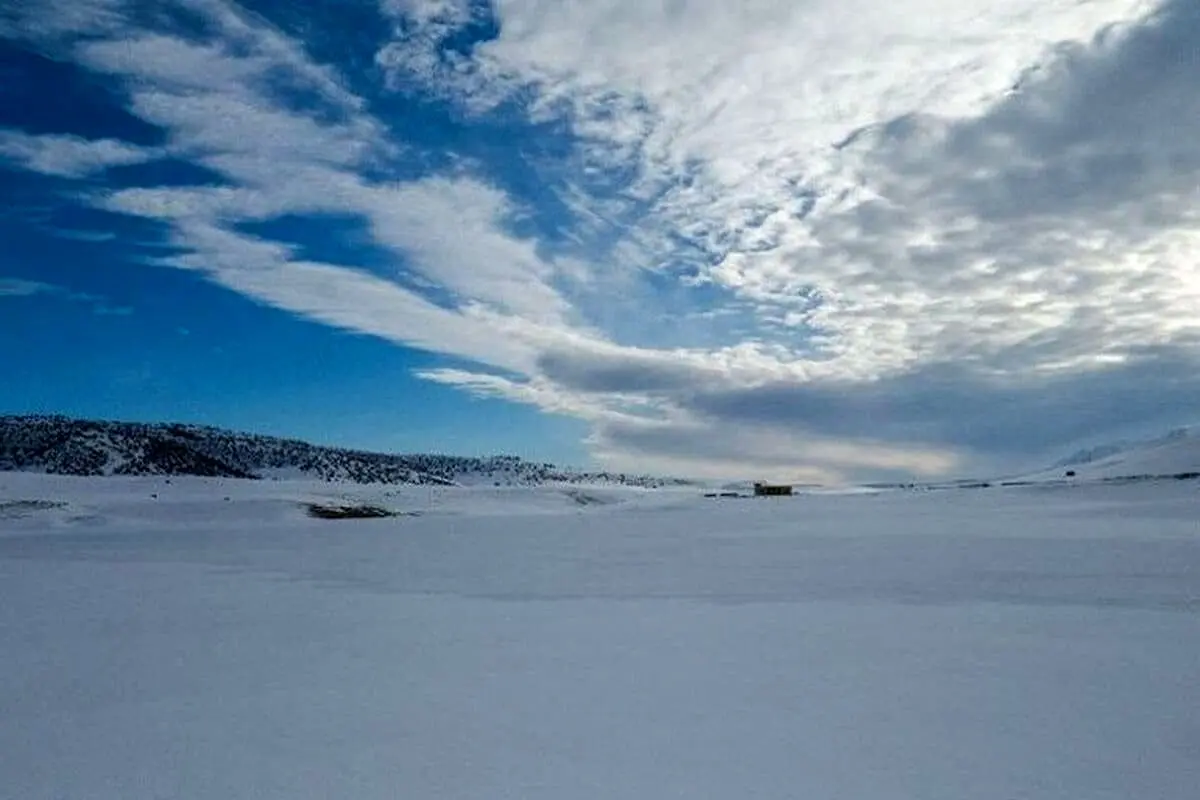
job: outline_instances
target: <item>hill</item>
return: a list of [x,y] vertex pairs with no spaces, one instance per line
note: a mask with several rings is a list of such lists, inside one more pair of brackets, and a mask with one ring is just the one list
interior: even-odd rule
[[1026,477],[1031,480],[1060,479],[1069,476],[1075,480],[1109,481],[1133,479],[1200,477],[1200,430],[1193,428],[1180,428],[1160,437],[1143,441],[1110,443],[1078,451],[1050,468]]
[[388,454],[314,445],[302,441],[232,431],[201,425],[83,420],[57,416],[0,416],[0,471],[24,471],[83,476],[116,475],[188,475],[253,479],[292,477],[357,483],[534,485],[549,483],[600,483],[655,488],[684,481],[618,473],[565,470],[548,463],[531,462],[510,455],[482,458],[427,454]]

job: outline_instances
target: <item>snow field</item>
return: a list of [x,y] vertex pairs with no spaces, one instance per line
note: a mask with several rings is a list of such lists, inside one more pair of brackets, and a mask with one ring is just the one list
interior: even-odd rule
[[[37,798],[614,798],[1004,798],[1189,798],[1200,777],[1200,493],[1195,482],[796,497],[779,500],[705,500],[696,493],[583,490],[603,501],[583,504],[559,489],[447,490],[430,502],[427,489],[188,479],[84,479],[2,475],[0,505],[22,499],[64,503],[0,517],[0,798]],[[308,520],[298,504],[329,497],[425,509],[423,516],[354,522]]]

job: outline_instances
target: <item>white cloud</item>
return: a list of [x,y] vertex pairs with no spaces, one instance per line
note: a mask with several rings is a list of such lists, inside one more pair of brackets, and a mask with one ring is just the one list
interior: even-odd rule
[[864,439],[835,439],[770,427],[743,424],[735,428],[701,419],[664,422],[606,423],[597,426],[592,441],[599,457],[609,464],[629,470],[648,460],[668,459],[678,474],[709,478],[752,477],[769,481],[837,484],[861,475],[916,475],[924,477],[941,476],[956,468],[960,462],[953,452],[919,445],[882,443]]
[[[438,177],[395,185],[366,181],[359,171],[396,154],[378,121],[361,112],[362,101],[347,92],[332,72],[305,59],[301,48],[274,29],[219,2],[190,2],[185,5],[208,16],[225,35],[206,45],[132,27],[117,38],[82,42],[73,52],[89,68],[126,79],[132,113],[167,130],[171,154],[186,157],[223,175],[231,186],[123,188],[97,200],[103,208],[169,222],[173,244],[188,251],[157,262],[201,271],[230,288],[330,324],[507,369],[532,367],[528,347],[497,329],[506,315],[518,314],[531,325],[558,324],[569,309],[551,285],[558,267],[540,257],[532,243],[506,232],[506,221],[514,211],[506,195],[468,177]],[[366,218],[376,241],[397,253],[396,273],[380,276],[337,265],[310,263],[293,257],[292,248],[235,230],[236,223],[267,220],[286,214],[351,214]],[[334,117],[290,107],[276,92],[272,81],[307,86],[344,113]],[[396,281],[412,274],[450,297],[450,308],[438,305]]]
[[[258,39],[247,40],[255,29],[237,28],[238,39],[223,39],[213,44],[201,44],[162,34],[130,30],[118,39],[89,40],[75,49],[76,57],[91,69],[128,79],[133,113],[167,130],[173,151],[202,161],[211,160],[218,169],[230,163],[259,168],[259,177],[289,166],[324,165],[346,167],[361,163],[378,150],[386,150],[378,123],[353,111],[358,102],[315,66],[293,72],[288,48],[278,44],[279,33],[261,28]],[[347,114],[331,122],[289,109],[277,95],[273,80],[311,90],[320,100]],[[232,178],[242,177],[236,169],[225,169]],[[220,5],[204,2],[201,7]]]
[[777,345],[768,358],[742,356],[737,378],[712,377],[719,369],[691,368],[666,351],[662,363],[622,349],[612,365],[594,359],[550,372],[568,391],[628,388],[671,394],[741,381],[750,390],[780,379],[800,389],[836,386],[850,394],[949,362],[974,372],[981,392],[990,376],[1018,382],[1053,375],[1082,385],[1114,365],[1194,350],[1200,340],[1200,286],[1189,254],[1198,246],[1200,151],[1190,133],[1200,122],[1200,75],[1191,54],[1200,25],[1194,4],[1145,0],[970,2],[943,0],[895,4],[761,0],[732,7],[725,3],[553,2],[502,0],[494,4],[499,36],[427,73],[406,69],[403,36],[380,54],[399,84],[458,99],[465,109],[482,113],[518,90],[535,93],[531,117],[564,114],[582,139],[581,163],[637,170],[622,192],[590,194],[587,176],[563,189],[582,230],[614,231],[626,209],[638,215],[611,252],[650,270],[678,260],[680,238],[701,247],[701,276],[757,307],[761,337]]
[[393,85],[397,85],[402,78],[411,78],[424,85],[452,78],[456,70],[469,68],[469,63],[461,57],[440,51],[445,39],[479,18],[483,10],[471,0],[381,0],[380,9],[395,25],[393,33],[403,39],[402,43],[386,46],[377,54],[376,61],[389,72]]
[[[1110,24],[1137,21],[1153,7],[1146,0],[978,2],[928,0],[915,4],[820,2],[803,4],[766,0],[733,6],[715,1],[672,6],[624,0],[549,3],[536,0],[502,0],[495,5],[500,37],[477,47],[468,77],[434,73],[435,91],[458,91],[469,108],[493,93],[527,85],[539,91],[543,108],[565,104],[588,145],[636,158],[641,183],[666,189],[640,227],[690,235],[721,260],[706,276],[760,305],[763,314],[781,314],[818,327],[847,375],[867,375],[946,355],[944,342],[966,338],[985,353],[1011,346],[1019,330],[1060,327],[1072,304],[1046,303],[1017,276],[1001,287],[941,280],[941,271],[967,278],[979,264],[952,264],[955,250],[938,246],[945,258],[925,267],[921,242],[908,240],[926,226],[942,235],[951,219],[925,220],[902,208],[908,197],[886,198],[888,174],[877,164],[864,164],[857,151],[834,149],[857,132],[915,113],[947,119],[969,118],[993,108],[1029,68],[1051,57],[1058,42],[1086,40]],[[825,300],[820,310],[798,312],[815,290]],[[980,322],[971,310],[990,301],[996,312]],[[649,262],[673,256],[666,250],[650,254]],[[881,221],[889,227],[886,238],[872,229]],[[641,242],[663,242],[651,232]]]
[[134,312],[130,307],[112,305],[107,299],[93,294],[73,291],[63,286],[36,281],[12,278],[0,278],[0,298],[28,298],[37,296],[63,299],[89,306],[94,314],[101,316],[128,316]]
[[518,344],[502,339],[483,321],[438,307],[392,283],[361,272],[325,264],[286,260],[258,260],[250,266],[213,266],[213,250],[204,250],[202,258],[206,272],[223,285],[273,305],[336,327],[371,335],[431,351],[466,358],[498,368],[516,370],[528,369],[532,356]]
[[[929,476],[943,475],[961,463],[953,448],[875,441],[859,437],[834,438],[772,425],[769,420],[744,419],[733,425],[686,410],[670,401],[655,404],[635,393],[574,391],[544,377],[521,381],[454,368],[420,372],[421,377],[469,391],[479,396],[500,398],[587,420],[594,426],[589,441],[594,457],[611,469],[622,471],[651,471],[702,478],[727,478],[750,475],[765,479],[802,482],[839,483],[856,474],[915,474]],[[702,379],[691,382],[689,390],[704,391]],[[614,397],[625,404],[625,409],[614,409]]]
[[40,282],[9,278],[0,278],[0,297],[28,297],[41,294],[57,292],[57,287]]
[[460,296],[536,321],[551,323],[563,320],[568,306],[551,285],[559,268],[539,256],[533,242],[516,238],[504,231],[505,220],[513,213],[506,196],[495,189],[468,179],[436,178],[407,184],[366,190],[360,206],[369,217],[378,240],[412,256],[424,275]]
[[85,229],[65,228],[48,228],[47,231],[59,239],[96,244],[114,241],[118,238],[117,234],[111,231],[89,230]]
[[112,139],[89,140],[70,135],[35,135],[11,129],[0,129],[0,161],[7,161],[18,166],[47,175],[68,178],[83,178],[112,167],[140,163],[158,157],[159,151],[153,148],[143,148]]
[[481,397],[497,398],[533,406],[548,412],[581,418],[593,422],[597,422],[622,416],[619,412],[613,411],[609,404],[583,395],[565,392],[552,382],[543,379],[515,380],[498,375],[459,369],[441,368],[417,372],[418,376],[428,380],[462,389]]
[[10,3],[0,8],[0,37],[31,40],[38,45],[52,45],[60,36],[77,34],[81,29],[96,32],[111,32],[119,29],[123,23],[123,12],[127,0],[37,0],[36,4],[31,2]]
[[250,14],[236,4],[223,0],[172,0],[180,5],[193,11],[217,27],[227,43],[238,49],[239,53],[250,50],[250,58],[272,67],[285,70],[292,79],[315,90],[327,102],[348,114],[362,112],[366,106],[363,100],[348,89],[335,69],[315,62],[307,53],[303,45],[273,26],[262,16]]

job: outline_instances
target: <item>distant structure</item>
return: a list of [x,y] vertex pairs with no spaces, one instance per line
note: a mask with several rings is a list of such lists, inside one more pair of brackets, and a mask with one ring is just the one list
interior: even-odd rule
[[792,485],[769,484],[759,482],[754,483],[754,492],[755,496],[790,496],[794,493]]

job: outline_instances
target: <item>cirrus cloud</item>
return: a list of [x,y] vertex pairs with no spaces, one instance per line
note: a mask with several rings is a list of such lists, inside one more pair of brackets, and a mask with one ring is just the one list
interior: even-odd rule
[[66,178],[83,178],[115,166],[122,166],[148,161],[158,157],[159,152],[152,148],[143,148],[112,139],[89,140],[69,135],[32,135],[21,131],[0,129],[0,161],[47,175]]

